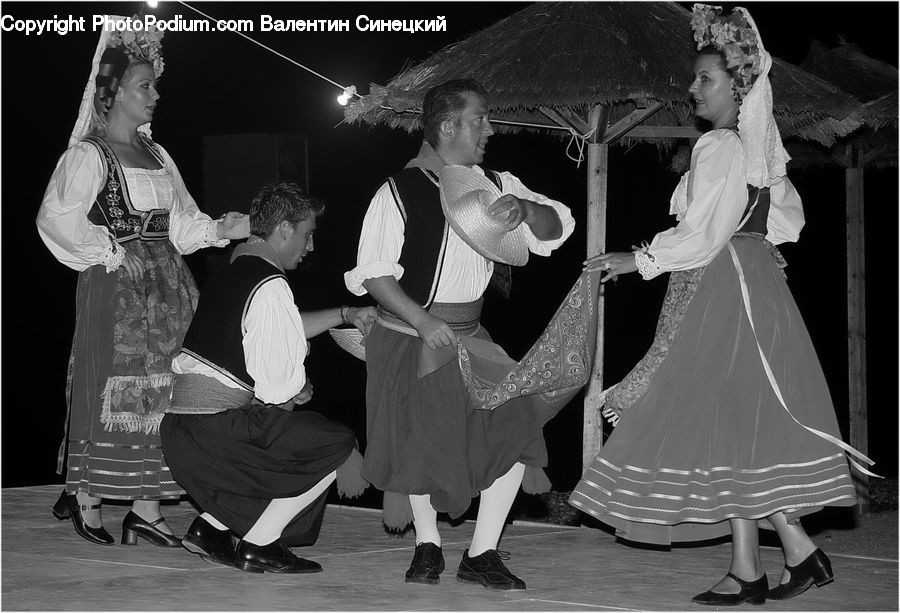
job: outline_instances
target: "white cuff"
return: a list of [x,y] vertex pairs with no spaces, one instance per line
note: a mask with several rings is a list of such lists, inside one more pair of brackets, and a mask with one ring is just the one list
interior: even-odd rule
[[344,274],[345,285],[350,292],[360,297],[368,292],[362,285],[368,279],[386,276],[392,276],[399,280],[403,276],[404,270],[402,266],[394,262],[378,261],[358,266]]
[[101,263],[105,266],[107,274],[113,272],[119,268],[124,261],[125,253],[125,249],[119,246],[115,241],[111,241],[109,248],[102,254]]
[[216,220],[210,220],[206,225],[204,237],[204,241],[208,246],[223,247],[229,244],[229,239],[219,239],[217,233],[217,228],[220,221]]
[[638,250],[634,252],[637,268],[644,280],[649,280],[661,274],[664,271],[656,264],[655,257],[647,250]]

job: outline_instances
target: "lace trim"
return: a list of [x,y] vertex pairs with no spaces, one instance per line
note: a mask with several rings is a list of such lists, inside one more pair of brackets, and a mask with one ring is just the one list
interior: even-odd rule
[[656,264],[655,257],[649,250],[649,247],[645,241],[641,248],[634,252],[637,268],[644,280],[649,280],[661,274],[664,271]]
[[230,243],[229,239],[219,239],[217,235],[217,227],[220,222],[217,220],[210,220],[206,226],[204,238],[204,242],[209,246],[222,247],[226,246]]
[[118,246],[118,243],[112,240],[110,245],[106,252],[102,255],[101,262],[106,268],[106,272],[110,273],[118,269],[124,261],[125,254],[125,250]]

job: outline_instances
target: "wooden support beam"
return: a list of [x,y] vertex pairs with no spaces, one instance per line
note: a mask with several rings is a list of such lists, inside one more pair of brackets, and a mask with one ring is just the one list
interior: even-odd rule
[[574,129],[578,134],[583,135],[587,133],[590,129],[588,123],[576,114],[568,109],[556,109],[549,107],[541,106],[538,110],[558,125],[562,127]]
[[[846,155],[852,162],[845,172],[846,192],[847,288],[848,322],[849,444],[868,456],[868,435],[866,369],[865,269],[864,184],[864,172],[859,149],[851,145],[846,145]],[[869,477],[853,468],[858,500],[857,509],[861,514],[869,511]]]
[[611,126],[607,128],[601,142],[604,144],[611,144],[628,133],[638,125],[663,107],[663,102],[655,102],[644,108],[640,108],[634,111]]
[[687,126],[634,126],[625,136],[637,138],[676,138],[698,139],[703,133],[693,127]]
[[[608,172],[608,145],[591,140],[588,145],[587,193],[588,199],[587,234],[587,255],[591,256],[604,252],[606,245],[606,215]],[[601,287],[596,307],[598,320],[597,335],[592,373],[585,395],[583,422],[583,438],[582,447],[584,468],[590,465],[602,445],[602,420],[598,413],[598,398],[603,389],[604,331],[604,293]],[[608,121],[609,109],[597,104],[592,110],[590,117],[592,127]]]

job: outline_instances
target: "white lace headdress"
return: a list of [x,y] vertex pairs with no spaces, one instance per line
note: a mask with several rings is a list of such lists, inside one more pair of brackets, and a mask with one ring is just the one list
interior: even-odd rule
[[790,158],[783,146],[773,113],[773,102],[771,85],[768,75],[772,65],[771,55],[765,50],[755,22],[744,7],[736,7],[729,18],[720,17],[721,8],[703,4],[695,4],[692,25],[699,50],[710,44],[725,53],[729,68],[736,69],[738,73],[749,81],[752,74],[756,76],[753,85],[743,96],[738,114],[738,128],[745,151],[745,175],[747,183],[759,187],[768,187],[778,178],[786,175],[786,164]]
[[[153,64],[155,76],[159,78],[164,66],[161,54],[161,40],[163,33],[154,29],[136,33],[126,30],[122,32],[114,31],[103,28],[93,57],[90,75],[86,84],[80,105],[78,116],[68,143],[69,148],[89,134],[96,95],[96,80],[104,51],[110,46],[124,46],[129,55],[140,55]],[[126,20],[124,16],[110,15],[105,17],[108,21],[117,22]],[[148,123],[137,128],[149,137],[151,135],[150,124]]]

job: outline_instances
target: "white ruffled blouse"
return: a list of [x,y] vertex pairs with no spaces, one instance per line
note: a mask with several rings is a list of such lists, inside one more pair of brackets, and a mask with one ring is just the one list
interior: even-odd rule
[[[717,129],[704,134],[697,142],[692,151],[690,171],[682,177],[671,198],[670,212],[676,216],[677,225],[656,235],[646,251],[635,252],[638,269],[646,280],[668,271],[688,270],[708,265],[725,246],[739,226],[748,201],[748,194],[744,165],[744,151],[740,138],[730,129]],[[801,198],[786,176],[775,180],[770,189],[771,202],[768,215],[766,239],[775,244],[796,241],[805,222]]]
[[[112,238],[107,228],[90,222],[87,216],[104,184],[103,165],[96,147],[86,142],[79,142],[68,149],[60,158],[48,184],[36,221],[39,235],[57,260],[76,271],[81,271],[93,265],[104,264],[109,272],[119,267],[125,252],[114,248]],[[229,244],[227,239],[218,239],[216,233],[217,222],[201,211],[188,191],[174,162],[164,148],[157,145],[162,154],[164,165],[162,169],[123,168],[124,177],[133,206],[136,210],[166,209],[170,210],[169,227],[169,240],[180,254],[188,254],[207,246],[223,246]]]

